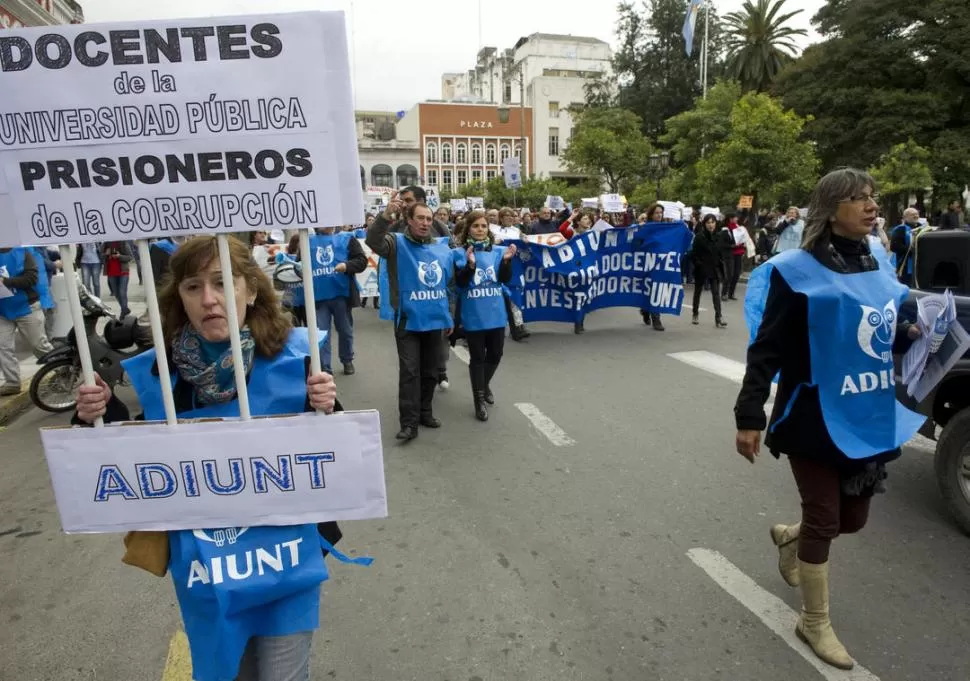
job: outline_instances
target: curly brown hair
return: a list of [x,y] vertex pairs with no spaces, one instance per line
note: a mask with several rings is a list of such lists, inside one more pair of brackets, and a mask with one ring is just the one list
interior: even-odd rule
[[[230,238],[229,243],[231,265],[234,276],[244,278],[249,292],[256,294],[254,303],[247,311],[245,320],[255,342],[256,353],[264,357],[272,357],[279,353],[285,345],[292,326],[291,320],[283,311],[272,283],[254,260],[248,247],[238,239]],[[201,236],[193,238],[179,246],[171,258],[170,265],[159,294],[159,308],[166,345],[169,351],[173,342],[189,321],[179,291],[180,282],[203,271],[214,261],[219,262],[217,239],[213,236]]]

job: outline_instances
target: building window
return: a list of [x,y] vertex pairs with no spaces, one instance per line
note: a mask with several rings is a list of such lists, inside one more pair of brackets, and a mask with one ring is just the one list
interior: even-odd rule
[[494,144],[488,144],[486,147],[486,164],[492,165],[496,164],[496,148]]
[[522,155],[521,151],[522,149],[521,145],[517,144],[516,144],[514,148],[514,155],[521,159]]
[[493,180],[496,176],[496,171],[494,170],[487,170],[486,173],[487,180],[489,181]]
[[559,156],[559,127],[550,127],[548,132],[549,148],[549,156]]
[[511,154],[510,146],[504,142],[500,147],[500,157],[503,163]]
[[560,109],[558,102],[550,101],[548,104],[548,113],[550,118],[558,118]]
[[456,146],[456,162],[459,164],[463,164],[467,163],[467,148],[465,143],[458,143]]
[[482,153],[481,144],[476,143],[471,146],[471,164],[480,164],[482,161]]
[[452,163],[452,147],[450,143],[442,143],[441,148],[441,155],[442,163],[448,164]]
[[457,185],[460,187],[467,184],[467,171],[463,169],[459,169],[457,172]]
[[434,143],[428,143],[426,147],[426,161],[429,163],[437,163],[437,145]]
[[427,171],[427,179],[429,186],[437,187],[438,183],[438,171],[433,169]]
[[473,181],[480,181],[482,178],[482,171],[480,170],[472,170],[471,172],[471,176]]
[[454,189],[452,182],[452,171],[449,169],[444,169],[442,172],[442,183],[444,188],[450,190]]
[[383,164],[377,164],[371,169],[372,184],[376,186],[393,186],[394,178],[393,170],[389,165]]
[[512,97],[512,84],[509,80],[505,84],[504,99],[504,103],[511,103]]

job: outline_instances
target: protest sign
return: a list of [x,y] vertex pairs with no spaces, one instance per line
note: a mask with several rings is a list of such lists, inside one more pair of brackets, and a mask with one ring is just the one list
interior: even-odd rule
[[753,204],[753,196],[747,195],[742,195],[739,200],[737,207],[741,209],[748,209],[752,208]]
[[438,195],[436,189],[432,187],[424,187],[426,194],[426,204],[432,211],[436,211],[440,204]]
[[467,212],[468,208],[467,203],[465,198],[452,198],[450,201],[450,205],[451,211],[455,213],[462,212]]
[[611,213],[621,213],[625,211],[624,201],[622,196],[614,193],[615,194],[605,194],[601,195],[600,200],[604,212]]
[[54,26],[4,30],[0,52],[0,91],[5,94],[0,120],[0,171],[8,197],[0,201],[0,245],[73,243],[192,235],[257,229],[335,226],[356,222],[363,211],[344,18],[340,11],[257,16]]
[[243,421],[236,420],[185,422],[173,427],[155,423],[103,428],[56,428],[42,430],[42,438],[64,532],[114,532],[134,530],[171,530],[234,526],[273,525],[387,517],[379,418],[377,411],[337,413],[327,417],[311,414]]
[[664,219],[669,219],[679,221],[682,219],[682,209],[684,208],[684,204],[678,201],[657,201],[658,204],[663,207],[664,213]]
[[614,229],[615,227],[601,218],[590,228],[594,231],[599,232]]
[[378,265],[380,258],[366,244],[364,239],[357,239],[367,259],[368,264],[365,270],[355,275],[357,285],[362,298],[374,297],[379,295],[378,269]]
[[565,203],[562,197],[560,196],[547,195],[545,202],[545,206],[549,207],[552,211],[561,211],[565,207]]
[[719,209],[707,206],[702,205],[700,209],[700,215],[702,220],[706,215],[714,215],[719,221],[723,217]]
[[584,198],[580,201],[583,208],[594,208],[592,209],[598,208],[599,204],[599,199],[595,198]]
[[484,210],[485,206],[484,199],[483,197],[467,197],[466,202],[467,200],[468,205],[471,210]]
[[506,188],[518,188],[522,186],[522,181],[520,169],[520,159],[515,156],[507,157],[503,162],[503,174]]
[[514,261],[514,274],[510,289],[514,301],[522,309],[524,321],[576,322],[593,310],[610,307],[633,307],[663,314],[679,314],[684,296],[680,260],[690,243],[691,233],[683,222],[677,222],[588,232],[556,245],[526,239],[517,242],[518,254]]

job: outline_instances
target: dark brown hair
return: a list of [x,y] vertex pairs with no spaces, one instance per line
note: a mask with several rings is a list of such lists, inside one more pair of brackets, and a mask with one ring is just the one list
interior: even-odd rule
[[[485,212],[480,210],[472,210],[464,215],[460,228],[456,227],[454,238],[455,242],[460,246],[464,246],[468,238],[470,226],[479,219],[486,219]],[[487,229],[487,237],[490,244],[494,244],[494,239],[490,229]]]
[[[246,321],[254,340],[256,352],[263,357],[273,357],[281,351],[288,337],[292,325],[290,319],[283,312],[272,283],[253,259],[250,251],[244,243],[235,238],[229,238],[231,265],[234,277],[244,277],[250,295],[255,292],[255,303],[247,310]],[[169,347],[189,321],[179,291],[181,282],[202,272],[214,261],[219,262],[217,239],[213,236],[199,236],[191,239],[182,244],[171,257],[169,269],[159,296],[159,309],[166,343]]]

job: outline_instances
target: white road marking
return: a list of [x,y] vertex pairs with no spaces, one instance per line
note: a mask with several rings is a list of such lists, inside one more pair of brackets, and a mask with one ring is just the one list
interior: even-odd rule
[[[743,381],[745,364],[707,351],[689,351],[667,354],[672,358],[689,365],[739,384]],[[935,452],[936,442],[917,433],[905,446],[929,452]],[[774,383],[771,388],[771,400],[765,404],[766,413],[770,416],[773,410],[776,387]]]
[[452,348],[452,351],[459,360],[468,365],[470,361],[470,356],[467,349],[459,345],[457,345]]
[[554,446],[571,446],[577,442],[567,435],[558,425],[545,415],[532,403],[516,403],[515,407],[528,418],[535,428],[544,435]]
[[809,647],[798,639],[794,633],[797,613],[781,600],[761,587],[718,552],[702,548],[692,548],[687,553],[688,557],[711,577],[718,585],[761,620],[765,625],[811,665],[828,681],[879,681],[878,677],[857,663],[852,671],[844,671],[833,668],[818,659]]

